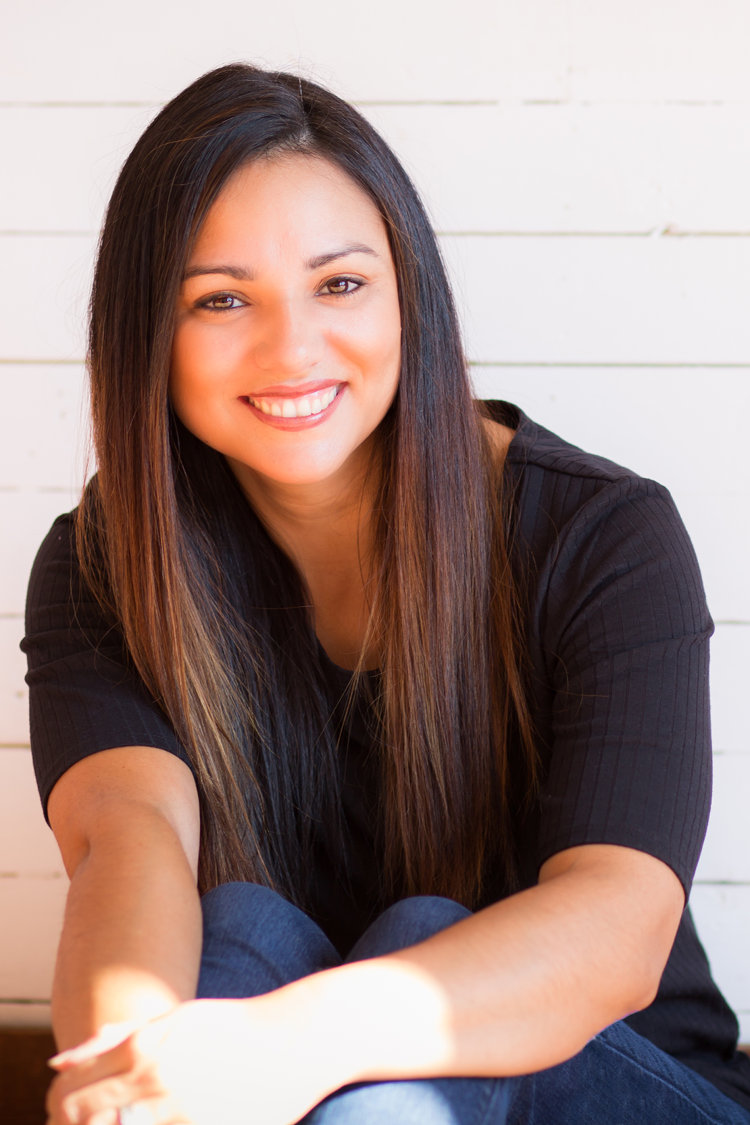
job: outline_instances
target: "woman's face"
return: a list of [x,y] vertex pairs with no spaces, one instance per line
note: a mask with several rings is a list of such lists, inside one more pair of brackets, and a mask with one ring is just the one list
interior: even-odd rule
[[227,457],[241,483],[305,485],[355,474],[371,437],[393,401],[399,378],[401,328],[396,276],[384,224],[371,199],[342,171],[321,157],[286,155],[256,160],[235,173],[210,209],[188,260],[178,302],[170,382],[172,406],[185,426],[203,441]]

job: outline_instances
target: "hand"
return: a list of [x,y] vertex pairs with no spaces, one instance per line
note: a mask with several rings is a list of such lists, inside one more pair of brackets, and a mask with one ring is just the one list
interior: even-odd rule
[[135,1102],[145,1103],[155,1125],[267,1125],[292,1125],[330,1091],[321,1081],[321,1044],[304,1032],[284,1001],[283,990],[250,1000],[204,1000],[188,1002],[135,1030],[126,1025],[104,1029],[97,1037],[55,1057],[49,1064],[59,1072],[48,1093],[48,1125],[118,1125],[117,1109]]

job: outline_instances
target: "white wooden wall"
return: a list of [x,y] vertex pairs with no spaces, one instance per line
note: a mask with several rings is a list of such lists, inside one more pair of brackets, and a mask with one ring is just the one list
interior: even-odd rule
[[477,388],[482,394],[507,397],[568,438],[661,480],[672,489],[697,546],[717,627],[713,652],[716,788],[712,823],[692,900],[717,978],[741,1015],[743,1039],[750,1042],[750,723],[745,695],[750,667],[750,618],[747,419],[750,412],[750,6],[742,0],[486,0],[436,5],[398,0],[352,5],[316,5],[288,0],[210,6],[200,0],[64,0],[41,0],[4,11],[0,44],[0,377],[2,392],[0,469],[0,1022],[45,1022],[53,958],[66,886],[53,841],[40,816],[30,765],[20,637],[26,576],[37,545],[55,514],[72,506],[84,476],[87,443],[82,368],[84,310],[93,248],[104,204],[121,160],[157,107],[205,69],[237,58],[302,71],[357,102],[398,150],[429,202],[456,281]]

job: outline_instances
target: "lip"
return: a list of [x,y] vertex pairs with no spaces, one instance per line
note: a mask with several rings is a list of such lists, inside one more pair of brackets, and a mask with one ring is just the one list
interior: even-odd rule
[[332,387],[342,385],[340,380],[334,379],[312,381],[295,385],[283,384],[266,387],[254,392],[251,397],[256,398],[272,397],[277,398],[285,398],[304,397]]
[[[295,387],[293,391],[288,386],[277,390],[265,389],[261,392],[254,393],[253,398],[270,397],[302,398],[314,393],[334,386],[339,388],[332,402],[320,413],[303,417],[286,418],[265,414],[253,405],[248,396],[242,396],[241,400],[247,408],[260,422],[280,430],[293,431],[312,428],[321,425],[331,417],[346,390],[346,384],[333,380]],[[281,390],[286,391],[282,396]]]

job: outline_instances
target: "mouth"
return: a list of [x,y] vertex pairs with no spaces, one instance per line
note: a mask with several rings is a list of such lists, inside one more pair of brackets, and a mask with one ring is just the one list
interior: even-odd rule
[[297,428],[325,420],[335,407],[345,384],[339,383],[327,387],[295,395],[265,394],[254,396],[244,396],[244,400],[257,416],[265,422],[284,428]]
[[296,397],[264,396],[256,398],[248,396],[247,402],[265,415],[280,418],[303,418],[313,416],[321,413],[330,406],[340,391],[342,385],[338,384],[321,391]]

